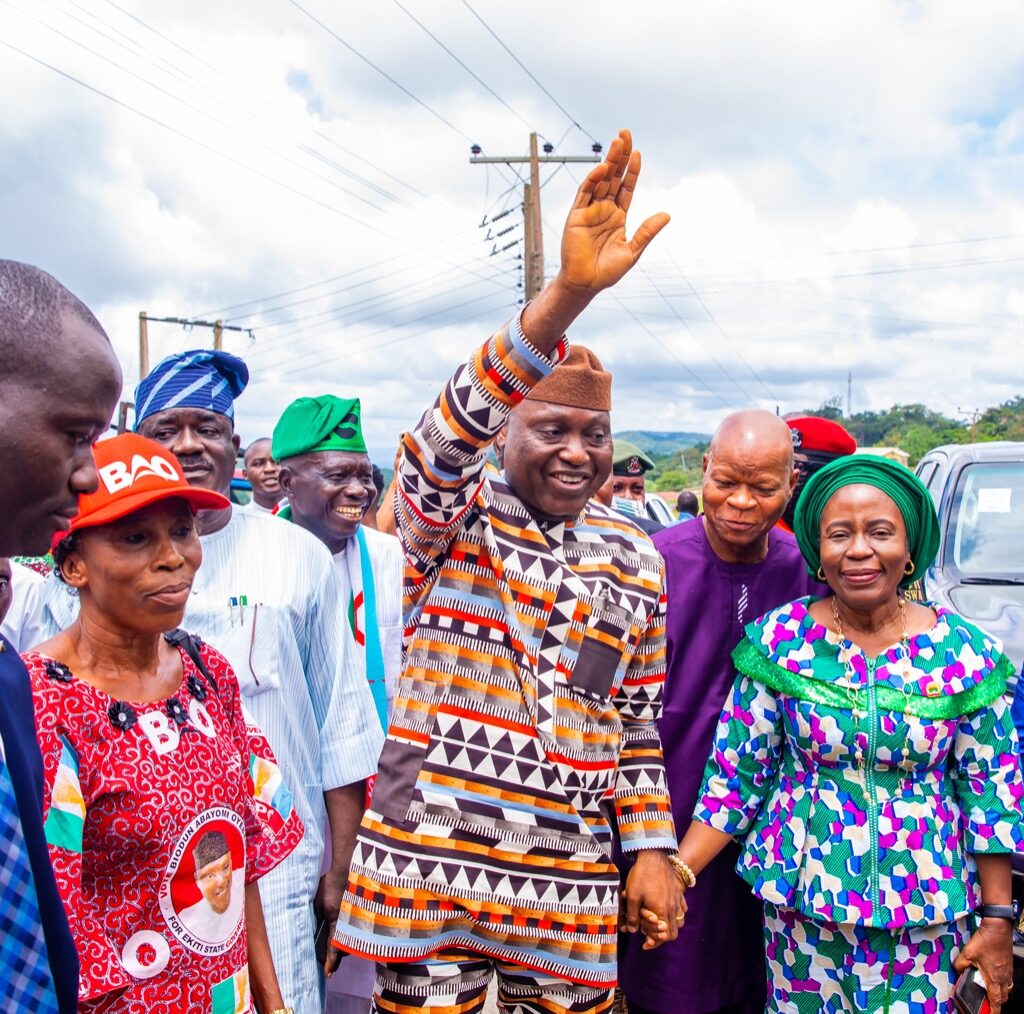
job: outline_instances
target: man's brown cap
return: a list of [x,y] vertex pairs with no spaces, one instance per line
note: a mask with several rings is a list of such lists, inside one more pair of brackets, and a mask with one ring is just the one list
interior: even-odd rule
[[593,352],[584,346],[573,344],[566,358],[546,377],[533,387],[526,399],[598,411],[611,411],[611,374],[603,370],[601,362]]

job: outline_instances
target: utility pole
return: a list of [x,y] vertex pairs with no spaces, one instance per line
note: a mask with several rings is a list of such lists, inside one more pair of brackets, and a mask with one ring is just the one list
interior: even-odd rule
[[965,409],[957,406],[957,415],[963,417],[968,424],[972,444],[976,439],[976,426],[978,421],[983,413],[978,409]]
[[147,325],[148,317],[145,311],[139,312],[139,348],[140,370],[140,379],[145,378],[149,373],[149,361],[148,330]]
[[846,418],[850,419],[852,415],[852,370],[848,370],[847,389],[847,405]]
[[601,145],[595,143],[592,147],[593,155],[563,156],[553,155],[554,146],[547,142],[543,146],[544,155],[539,155],[537,133],[530,133],[528,156],[484,156],[479,146],[475,144],[471,149],[470,164],[530,164],[529,182],[524,183],[523,204],[525,250],[524,254],[525,298],[527,302],[539,294],[545,282],[540,190],[540,164],[595,163],[600,162]]
[[231,331],[247,333],[250,338],[254,338],[253,329],[237,326],[225,325],[222,320],[206,321],[173,317],[153,317],[142,311],[139,316],[140,370],[140,379],[145,378],[149,373],[148,322],[153,322],[177,324],[189,330],[195,327],[213,328],[213,346],[215,350],[223,350],[223,331]]

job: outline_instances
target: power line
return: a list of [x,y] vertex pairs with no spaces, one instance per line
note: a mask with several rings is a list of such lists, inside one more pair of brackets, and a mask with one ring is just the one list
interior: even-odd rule
[[[122,7],[113,0],[105,0],[108,4],[156,36],[174,47],[198,63],[210,69],[236,88],[244,89],[247,95],[254,92],[248,84],[241,84],[229,76],[220,68],[194,53],[166,34],[153,27],[133,13]],[[314,135],[351,157],[398,184],[417,196],[436,204],[447,212],[451,210],[435,197],[426,193],[351,149],[341,144],[321,130],[313,130]],[[270,109],[289,115],[287,111],[265,97],[254,93]],[[373,183],[343,167],[337,167],[339,171],[363,182],[370,187],[377,187]]]
[[470,143],[474,143],[473,139],[463,132],[440,113],[425,102],[344,39],[328,26],[295,0],[288,0],[288,2],[359,59],[374,70],[437,119]]
[[[356,354],[365,355],[392,342],[386,342],[375,346],[363,346],[341,355],[324,357],[322,352],[316,349],[289,360],[291,368],[277,375],[281,378],[286,378],[305,371],[306,367],[295,368],[297,364],[315,360],[318,369],[327,363]],[[453,306],[444,307],[434,312],[419,316],[417,320],[425,320],[434,318],[494,297],[494,293],[486,293],[480,296],[461,302]],[[359,340],[385,333],[407,325],[406,322],[397,322],[361,336]],[[308,335],[306,341],[336,329],[336,325],[332,324],[319,334]],[[466,319],[477,315],[481,311],[474,311]],[[419,333],[427,333],[435,328],[429,328]]]
[[[107,63],[190,110],[208,118],[222,128],[231,129],[233,125],[215,116],[207,110],[157,84],[106,55],[101,53],[74,37],[22,10],[7,0],[0,0],[6,6]],[[317,172],[257,139],[253,140],[257,146],[304,172],[378,211],[393,217],[398,217],[395,212],[378,204]],[[336,166],[305,148],[305,153]],[[290,143],[295,143],[277,131],[273,131],[278,137],[282,137]],[[397,201],[394,195],[386,195]]]
[[547,140],[546,136],[539,131],[477,74],[460,59],[450,48],[418,19],[398,0],[392,0],[396,5],[404,13],[447,54],[504,107],[532,131],[538,133]]
[[[375,182],[347,168],[303,142],[299,141],[268,124],[256,114],[238,103],[225,98],[220,89],[215,90],[192,74],[183,71],[160,55],[148,49],[136,39],[107,22],[92,11],[73,0],[67,0],[101,25],[127,40],[131,48],[49,0],[44,0],[47,4],[133,56],[156,64],[158,68],[179,82],[213,99],[228,109],[241,114],[303,153],[381,196],[408,207],[413,207],[409,201],[387,190]],[[127,14],[163,41],[170,43],[201,65],[210,67],[236,88],[242,87],[219,70],[142,21],[134,15]],[[321,131],[313,130],[314,134],[409,189],[419,193],[407,184],[335,142]],[[111,0],[107,0],[116,10],[123,11]],[[264,104],[273,109],[270,102],[264,99]],[[184,102],[179,96],[170,96],[176,100]]]
[[201,140],[192,136],[148,113],[88,83],[66,71],[0,38],[0,44],[10,50],[120,107],[230,163],[251,173],[360,226],[387,238],[408,245],[405,241],[344,211],[245,162],[232,156]]
[[[583,129],[575,117],[565,108],[524,64],[472,6],[467,0],[463,0],[463,4],[484,28],[549,99],[569,120],[571,124],[596,143],[594,136]],[[290,0],[293,4],[296,0]]]
[[715,391],[653,331],[629,308],[619,299],[618,295],[613,293],[612,297],[618,302],[623,311],[629,314],[638,325],[693,378],[696,382],[729,409],[735,407],[721,395]]
[[401,253],[369,265],[364,265],[317,282],[311,283],[278,293],[257,298],[228,306],[203,311],[199,316],[211,316],[225,313],[260,303],[267,302],[309,290],[383,265],[408,257],[409,253]]
[[685,318],[680,315],[675,307],[652,279],[647,276],[650,283],[658,294],[691,336],[698,342],[726,378],[740,393],[746,400],[755,405],[756,401],[728,371],[709,348],[702,342]]
[[[263,340],[255,351],[262,354],[273,351],[301,335],[302,331],[328,324],[328,330],[341,325],[349,327],[426,305],[436,300],[466,289],[480,286],[482,281],[475,278],[446,290],[436,292],[436,282],[424,282],[418,288],[427,287],[434,290],[426,294],[409,292],[382,294],[338,308],[332,308],[288,321],[259,325],[262,333],[272,328],[287,327],[318,319],[316,324],[306,324],[305,328],[300,328]],[[483,280],[489,284],[504,288],[506,283],[496,277]],[[377,305],[359,308],[359,303],[373,302]]]
[[695,289],[687,276],[680,270],[670,252],[666,248],[666,253],[679,272],[680,277],[685,281],[692,294],[727,344],[743,364],[751,375],[761,386],[772,400],[778,402],[776,396],[761,376],[757,373],[732,341],[710,309]]

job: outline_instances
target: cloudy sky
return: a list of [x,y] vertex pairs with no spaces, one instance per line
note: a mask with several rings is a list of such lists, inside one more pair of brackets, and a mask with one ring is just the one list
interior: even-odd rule
[[[290,398],[329,391],[362,397],[370,447],[385,448],[416,418],[453,366],[517,307],[521,244],[492,257],[491,250],[521,238],[521,167],[469,165],[471,142],[490,155],[522,155],[532,128],[560,154],[583,154],[629,125],[645,160],[633,221],[662,208],[674,219],[627,280],[598,299],[571,334],[593,346],[615,375],[615,428],[710,430],[726,411],[754,404],[787,412],[846,395],[851,372],[853,411],[918,401],[954,416],[1024,392],[1024,21],[1015,2],[666,2],[435,0],[174,0],[0,0],[0,255],[40,264],[82,296],[105,324],[123,360],[128,394],[138,379],[138,314],[224,320],[254,333],[228,332],[225,346],[248,360],[254,380],[237,407],[243,440],[268,432]],[[557,271],[558,233],[582,167],[544,168],[543,211],[547,272]],[[211,341],[209,330],[151,324],[151,359]]]

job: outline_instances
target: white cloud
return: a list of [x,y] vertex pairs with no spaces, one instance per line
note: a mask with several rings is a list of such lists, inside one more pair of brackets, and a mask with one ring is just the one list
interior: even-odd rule
[[[966,399],[985,406],[1020,392],[1024,201],[1020,198],[1024,24],[1014,2],[696,3],[527,2],[517,8],[476,0],[474,6],[581,125],[604,141],[621,125],[631,125],[646,162],[633,218],[666,208],[674,221],[617,293],[603,295],[573,330],[616,370],[616,426],[709,429],[726,409],[754,401],[786,411],[845,394],[847,369],[853,371],[855,409],[919,400],[951,414]],[[556,143],[572,125],[461,5],[428,0],[407,6],[516,110],[511,113],[460,69],[390,0],[358,5],[303,0],[303,5],[452,124],[447,127],[287,3],[123,0],[159,37],[109,3],[11,0],[25,11],[4,25],[8,42],[153,117],[141,117],[8,50],[0,62],[0,87],[9,100],[0,127],[0,216],[5,254],[42,264],[86,298],[107,326],[135,382],[138,310],[170,315],[218,314],[255,329],[256,341],[231,333],[226,344],[249,359],[255,380],[238,407],[243,436],[266,431],[290,398],[331,388],[363,397],[372,446],[384,447],[418,416],[450,369],[515,308],[515,261],[490,254],[480,217],[520,200],[511,170],[468,165],[470,138],[492,153],[521,153],[528,133],[516,112]],[[547,261],[557,264],[557,231],[574,186],[568,171],[548,174],[543,194]],[[153,358],[210,337],[154,324]],[[586,153],[590,136],[570,128],[560,150]]]

